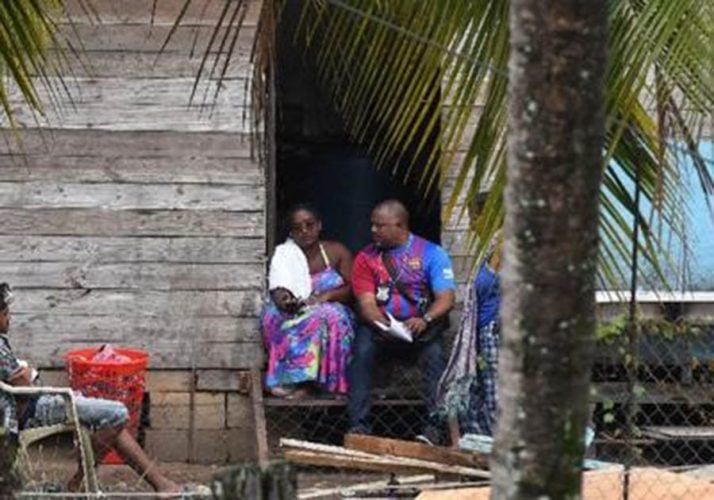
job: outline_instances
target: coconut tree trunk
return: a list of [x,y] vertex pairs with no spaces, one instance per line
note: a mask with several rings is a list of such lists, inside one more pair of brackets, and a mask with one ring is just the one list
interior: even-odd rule
[[214,478],[212,491],[215,499],[238,500],[297,500],[297,477],[295,468],[291,463],[284,461],[275,461],[264,464],[252,464],[248,463],[231,468],[220,473]]
[[503,342],[499,369],[500,397],[499,418],[493,462],[493,499],[576,498],[580,493],[581,477],[579,468],[584,452],[584,431],[587,419],[590,368],[595,329],[594,290],[598,236],[598,198],[601,179],[603,144],[603,84],[605,65],[606,2],[602,0],[511,0],[511,51],[509,65],[509,132],[503,281]]

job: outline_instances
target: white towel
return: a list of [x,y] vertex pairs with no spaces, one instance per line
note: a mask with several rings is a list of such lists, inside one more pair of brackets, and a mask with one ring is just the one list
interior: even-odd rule
[[289,290],[293,295],[299,299],[307,299],[310,295],[312,291],[312,285],[306,256],[300,248],[290,237],[286,242],[277,246],[270,264],[269,275],[269,289],[284,288]]

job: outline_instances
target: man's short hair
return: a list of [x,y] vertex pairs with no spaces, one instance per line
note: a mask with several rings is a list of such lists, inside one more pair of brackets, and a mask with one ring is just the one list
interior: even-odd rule
[[377,204],[374,209],[376,211],[383,211],[396,218],[403,223],[405,227],[409,227],[409,212],[403,203],[395,199],[388,199]]

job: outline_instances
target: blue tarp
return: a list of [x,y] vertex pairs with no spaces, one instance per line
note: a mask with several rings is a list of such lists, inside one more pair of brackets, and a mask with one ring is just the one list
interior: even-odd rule
[[[667,247],[660,254],[660,262],[664,265],[667,285],[675,290],[714,291],[714,195],[705,193],[691,158],[682,153],[679,170],[681,177],[681,200],[677,205],[678,211],[682,216],[682,224],[677,230],[684,228],[685,240],[681,241],[670,231],[661,232],[656,223],[653,228]],[[640,289],[665,288],[648,267],[644,259],[640,259],[639,266],[651,281],[640,280]],[[701,143],[700,152],[711,175],[714,175],[714,142],[709,141]],[[618,175],[624,186],[634,198],[634,183],[623,175]],[[643,198],[640,202],[641,213],[647,218],[652,206]],[[629,226],[632,227],[632,217],[623,216]],[[615,288],[628,288],[628,283],[624,282]],[[622,263],[623,269],[629,268],[629,261]],[[688,251],[684,251],[685,244]]]

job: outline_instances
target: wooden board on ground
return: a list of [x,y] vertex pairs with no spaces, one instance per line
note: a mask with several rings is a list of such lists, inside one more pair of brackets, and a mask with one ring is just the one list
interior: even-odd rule
[[390,473],[415,474],[424,472],[424,468],[395,463],[388,460],[381,461],[362,457],[340,456],[335,456],[327,454],[297,450],[289,450],[284,453],[284,457],[289,461],[296,463],[336,468],[352,469]]
[[280,443],[282,447],[287,448],[285,458],[299,463],[340,468],[345,468],[365,470],[377,470],[383,472],[399,473],[438,472],[445,474],[484,478],[490,478],[489,472],[471,467],[456,465],[448,465],[436,462],[411,458],[391,456],[384,456],[343,447],[290,439],[281,439]]
[[714,427],[710,426],[647,426],[642,428],[642,432],[646,436],[658,439],[675,440],[710,440],[714,439]]
[[451,465],[460,465],[488,470],[488,460],[486,456],[459,451],[449,448],[437,446],[431,446],[417,442],[348,433],[345,437],[345,447],[379,455],[387,455],[419,459]]
[[714,465],[710,464],[702,466],[689,470],[683,471],[682,473],[694,478],[708,481],[714,483]]
[[[714,484],[707,481],[690,477],[685,474],[650,468],[637,468],[631,470],[627,497],[633,499],[679,500],[685,498],[699,499],[714,498]],[[602,471],[589,471],[584,474],[582,494],[583,500],[620,500],[625,497],[624,484],[624,472],[620,470],[606,470]],[[489,500],[491,492],[490,487],[456,489],[445,491],[428,491],[417,496],[418,500]]]

